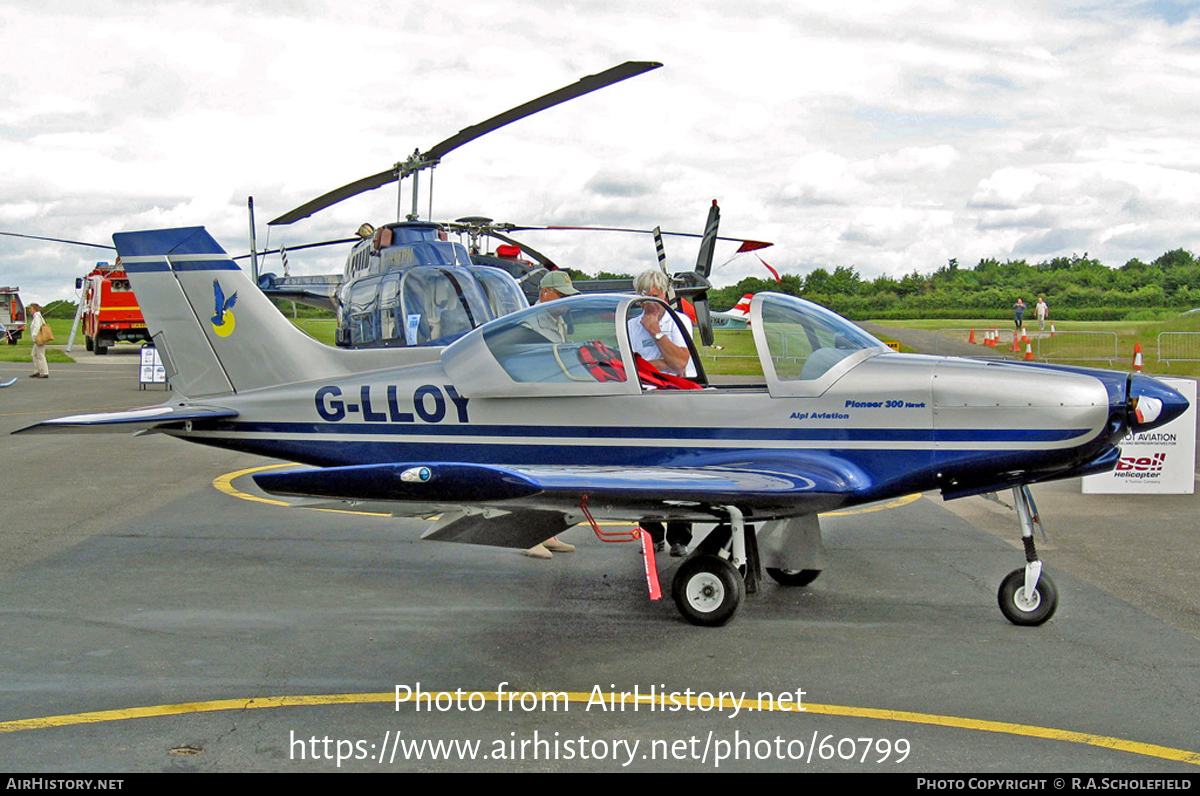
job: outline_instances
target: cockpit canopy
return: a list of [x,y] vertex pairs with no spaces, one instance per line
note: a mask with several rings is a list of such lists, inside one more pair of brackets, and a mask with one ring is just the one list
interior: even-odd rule
[[759,356],[772,395],[805,396],[820,395],[838,378],[856,364],[872,356],[890,351],[887,346],[843,317],[809,301],[779,294],[760,293],[751,302],[751,326]]
[[[633,295],[591,294],[544,303],[496,320],[459,340],[444,351],[441,360],[460,393],[470,397],[515,397],[626,394],[666,387],[648,384],[640,374],[630,341],[630,325],[638,323],[646,304],[663,304],[658,299]],[[773,395],[819,395],[855,364],[890,349],[842,317],[802,299],[770,293],[757,295],[751,305],[751,325],[767,385]],[[702,388],[708,380],[699,362],[698,352],[689,335],[688,344],[698,375],[688,381]],[[672,315],[681,328],[690,328],[678,315]]]

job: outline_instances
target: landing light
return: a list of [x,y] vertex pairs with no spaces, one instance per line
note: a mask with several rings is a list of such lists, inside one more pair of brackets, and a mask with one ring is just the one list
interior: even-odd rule
[[402,481],[412,483],[417,482],[421,483],[429,481],[433,475],[429,467],[422,467],[410,468],[402,472],[400,476]]

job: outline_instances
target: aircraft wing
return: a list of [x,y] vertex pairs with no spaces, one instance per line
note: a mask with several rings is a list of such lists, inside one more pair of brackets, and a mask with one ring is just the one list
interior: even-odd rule
[[50,419],[12,433],[68,433],[91,432],[128,432],[132,428],[151,429],[164,424],[235,418],[238,412],[220,407],[165,405],[131,410],[82,414]]
[[598,517],[629,520],[710,518],[721,513],[709,509],[729,504],[752,508],[764,516],[791,516],[829,510],[868,490],[872,484],[866,475],[854,465],[826,454],[797,452],[783,457],[774,451],[769,458],[748,459],[705,466],[656,466],[639,468],[588,466],[389,463],[257,474],[253,479],[266,492],[279,495],[357,501],[386,501],[398,503],[393,512],[398,515],[427,516],[431,506],[448,513],[425,538],[526,548],[579,522],[579,507],[584,504]]

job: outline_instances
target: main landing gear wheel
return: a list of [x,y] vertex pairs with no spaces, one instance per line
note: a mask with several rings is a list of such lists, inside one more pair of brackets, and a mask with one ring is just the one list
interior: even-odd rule
[[1036,626],[1042,624],[1051,618],[1057,608],[1058,596],[1056,588],[1052,580],[1043,572],[1040,576],[1031,596],[1026,596],[1025,583],[1025,567],[1012,572],[1003,579],[998,591],[998,599],[1000,610],[1009,621],[1017,625],[1028,626]]
[[741,575],[727,560],[711,555],[699,555],[686,560],[680,567],[672,582],[672,596],[680,613],[692,624],[712,627],[724,625],[735,615],[745,595],[745,586]]
[[817,579],[822,570],[807,569],[795,570],[776,568],[767,568],[768,575],[780,585],[791,587],[800,587],[808,585]]

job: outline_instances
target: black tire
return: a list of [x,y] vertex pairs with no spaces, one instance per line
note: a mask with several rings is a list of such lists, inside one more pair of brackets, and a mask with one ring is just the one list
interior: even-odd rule
[[998,591],[998,602],[1001,611],[1008,620],[1014,624],[1024,626],[1038,626],[1050,619],[1056,611],[1058,600],[1057,590],[1052,580],[1043,572],[1040,576],[1031,601],[1019,599],[1018,595],[1024,591],[1025,569],[1021,568],[1012,572],[1003,579]]
[[822,571],[813,569],[791,570],[779,568],[767,568],[768,575],[780,585],[790,587],[799,587],[806,586],[815,581]]
[[92,337],[85,335],[85,344],[87,352],[92,352],[94,349],[94,342]]
[[99,337],[95,337],[93,345],[93,351],[95,355],[106,355],[109,347],[103,343]]
[[692,624],[709,627],[721,626],[730,621],[738,610],[745,595],[745,587],[742,577],[730,563],[716,556],[700,555],[688,559],[681,565],[672,582],[672,596],[680,613]]

